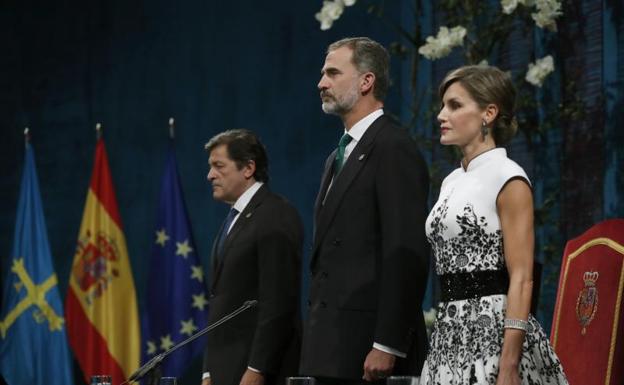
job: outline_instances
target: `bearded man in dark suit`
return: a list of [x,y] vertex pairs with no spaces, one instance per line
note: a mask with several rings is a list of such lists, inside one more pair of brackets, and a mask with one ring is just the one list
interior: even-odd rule
[[268,162],[265,148],[251,131],[243,130],[231,130],[216,135],[205,146],[209,154],[210,171],[207,176],[213,187],[213,197],[231,206],[230,212],[214,242],[211,260],[212,268],[209,307],[209,324],[239,308],[246,300],[258,300],[257,306],[242,313],[208,334],[203,367],[203,385],[258,385],[283,383],[283,377],[297,374],[300,340],[299,294],[300,284],[300,266],[303,237],[303,227],[296,209],[284,199],[268,189]]
[[344,133],[337,148],[327,159],[315,207],[315,230],[311,261],[311,274],[309,312],[304,328],[300,373],[316,377],[320,384],[359,384],[365,382],[380,382],[389,375],[419,375],[426,353],[427,339],[421,306],[426,286],[429,258],[425,237],[426,204],[429,186],[426,164],[409,134],[383,112],[383,103],[389,84],[389,55],[381,45],[367,38],[347,38],[329,45],[319,84],[323,112],[340,116],[344,126]]

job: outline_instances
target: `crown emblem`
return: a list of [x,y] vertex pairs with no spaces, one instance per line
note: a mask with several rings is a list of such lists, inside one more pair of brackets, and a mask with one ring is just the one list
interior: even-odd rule
[[595,286],[599,276],[599,272],[585,272],[583,278],[584,281],[586,286]]
[[599,273],[595,271],[586,271],[583,275],[584,286],[580,291],[577,299],[576,310],[577,319],[581,327],[581,334],[585,335],[589,326],[589,325],[594,318],[598,309],[598,288],[596,284],[599,277]]

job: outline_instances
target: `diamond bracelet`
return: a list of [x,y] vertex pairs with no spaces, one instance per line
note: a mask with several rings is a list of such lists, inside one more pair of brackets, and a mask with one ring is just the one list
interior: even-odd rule
[[504,319],[504,324],[503,328],[506,329],[515,329],[522,330],[526,332],[528,332],[530,327],[529,323],[526,321],[519,319]]

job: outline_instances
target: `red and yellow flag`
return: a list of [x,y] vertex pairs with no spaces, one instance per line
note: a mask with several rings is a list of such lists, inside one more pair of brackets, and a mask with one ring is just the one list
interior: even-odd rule
[[88,384],[90,376],[100,374],[112,375],[113,385],[123,382],[138,368],[140,360],[140,332],[135,287],[113,185],[103,140],[99,139],[96,146],[95,162],[88,192],[70,277],[70,283],[66,300],[66,319],[70,345],[80,365]]

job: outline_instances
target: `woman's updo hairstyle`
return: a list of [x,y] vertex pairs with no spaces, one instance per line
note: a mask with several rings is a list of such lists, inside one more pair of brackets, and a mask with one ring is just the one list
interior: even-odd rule
[[471,65],[458,68],[449,72],[440,85],[439,90],[439,95],[441,99],[450,85],[458,81],[483,110],[491,103],[497,106],[499,111],[497,116],[491,124],[491,130],[492,136],[496,145],[505,145],[511,140],[517,131],[517,122],[515,116],[515,103],[516,91],[514,86],[508,73],[502,71],[498,68],[493,66],[481,66]]

